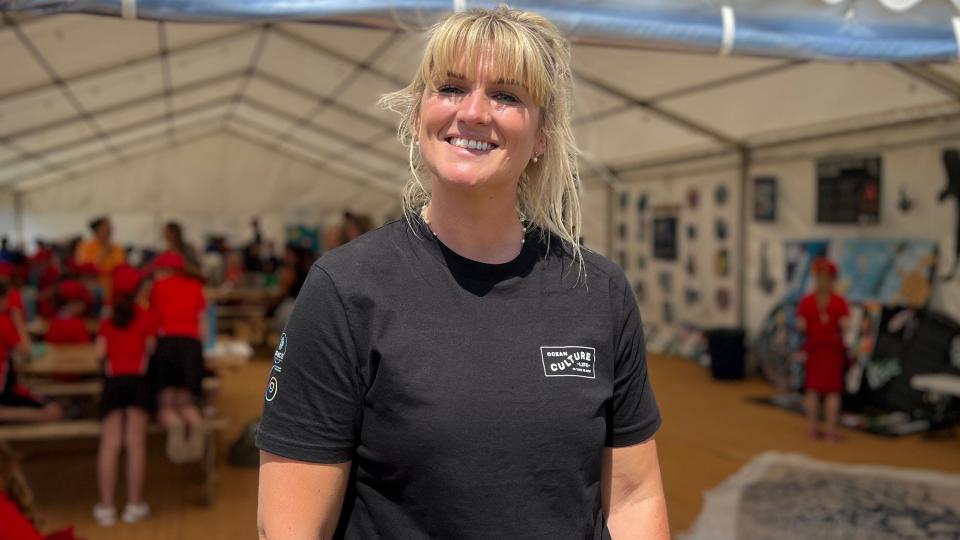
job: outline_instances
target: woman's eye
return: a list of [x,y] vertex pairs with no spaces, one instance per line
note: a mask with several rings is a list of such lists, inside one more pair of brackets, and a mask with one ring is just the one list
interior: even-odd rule
[[513,95],[509,93],[505,92],[496,92],[493,96],[496,100],[504,102],[513,104],[515,103],[519,103],[519,99]]
[[438,93],[444,94],[457,95],[462,93],[462,90],[456,86],[452,85],[442,85],[437,88]]

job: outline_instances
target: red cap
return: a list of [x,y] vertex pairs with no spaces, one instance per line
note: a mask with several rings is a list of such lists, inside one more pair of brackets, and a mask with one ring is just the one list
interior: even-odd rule
[[184,257],[178,253],[171,251],[165,251],[156,257],[153,263],[154,269],[162,269],[183,270],[185,265]]
[[57,289],[58,296],[65,301],[81,301],[89,304],[92,300],[90,292],[82,282],[73,279],[69,279],[60,283]]
[[53,256],[53,251],[49,249],[45,248],[41,248],[36,251],[34,255],[30,258],[31,262],[43,262],[52,260]]
[[819,257],[812,262],[811,269],[812,274],[818,274],[823,273],[827,274],[831,277],[836,277],[838,273],[837,265],[825,257]]
[[136,291],[140,283],[142,276],[140,271],[133,267],[128,265],[122,265],[115,268],[112,275],[112,290],[115,296],[131,294]]

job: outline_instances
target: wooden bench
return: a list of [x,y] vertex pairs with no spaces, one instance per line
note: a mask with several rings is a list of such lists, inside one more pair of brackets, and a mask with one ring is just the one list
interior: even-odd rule
[[[101,422],[95,419],[77,419],[42,423],[20,424],[0,424],[0,441],[13,442],[57,441],[75,439],[99,438],[101,430]],[[215,501],[217,474],[216,468],[217,446],[219,435],[229,424],[228,419],[223,417],[213,417],[202,420],[206,435],[204,454],[201,464],[203,469],[204,503],[210,505]],[[158,424],[152,424],[148,430],[152,433],[162,432],[163,428]]]
[[[26,381],[24,384],[34,392],[45,397],[74,397],[97,396],[101,393],[103,384],[102,378],[94,380],[89,380],[73,382]],[[221,380],[216,377],[205,377],[202,381],[202,387],[205,392],[209,392],[217,390],[221,387]]]

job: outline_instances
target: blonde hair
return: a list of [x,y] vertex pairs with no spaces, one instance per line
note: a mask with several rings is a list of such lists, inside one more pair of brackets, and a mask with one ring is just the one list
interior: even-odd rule
[[493,77],[520,82],[541,110],[539,131],[545,142],[545,151],[536,162],[530,162],[520,176],[517,196],[519,213],[545,234],[552,233],[569,247],[582,274],[583,261],[577,234],[582,229],[576,147],[571,124],[572,79],[569,44],[552,23],[542,16],[501,6],[495,9],[477,9],[454,14],[436,24],[428,31],[426,48],[419,67],[411,83],[402,89],[381,96],[380,105],[399,114],[401,118],[398,130],[400,141],[408,150],[408,161],[412,175],[403,191],[403,208],[406,219],[412,225],[421,207],[430,200],[430,190],[420,179],[428,170],[416,147],[416,121],[426,88],[434,88],[451,72],[461,71],[463,59],[467,59],[467,69],[476,70],[482,59],[489,58]]

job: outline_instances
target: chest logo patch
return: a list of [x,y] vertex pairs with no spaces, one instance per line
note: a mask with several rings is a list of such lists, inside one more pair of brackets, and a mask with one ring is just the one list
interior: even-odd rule
[[579,346],[541,346],[540,349],[545,377],[558,377],[569,376],[595,379],[595,369],[596,353],[594,348]]

